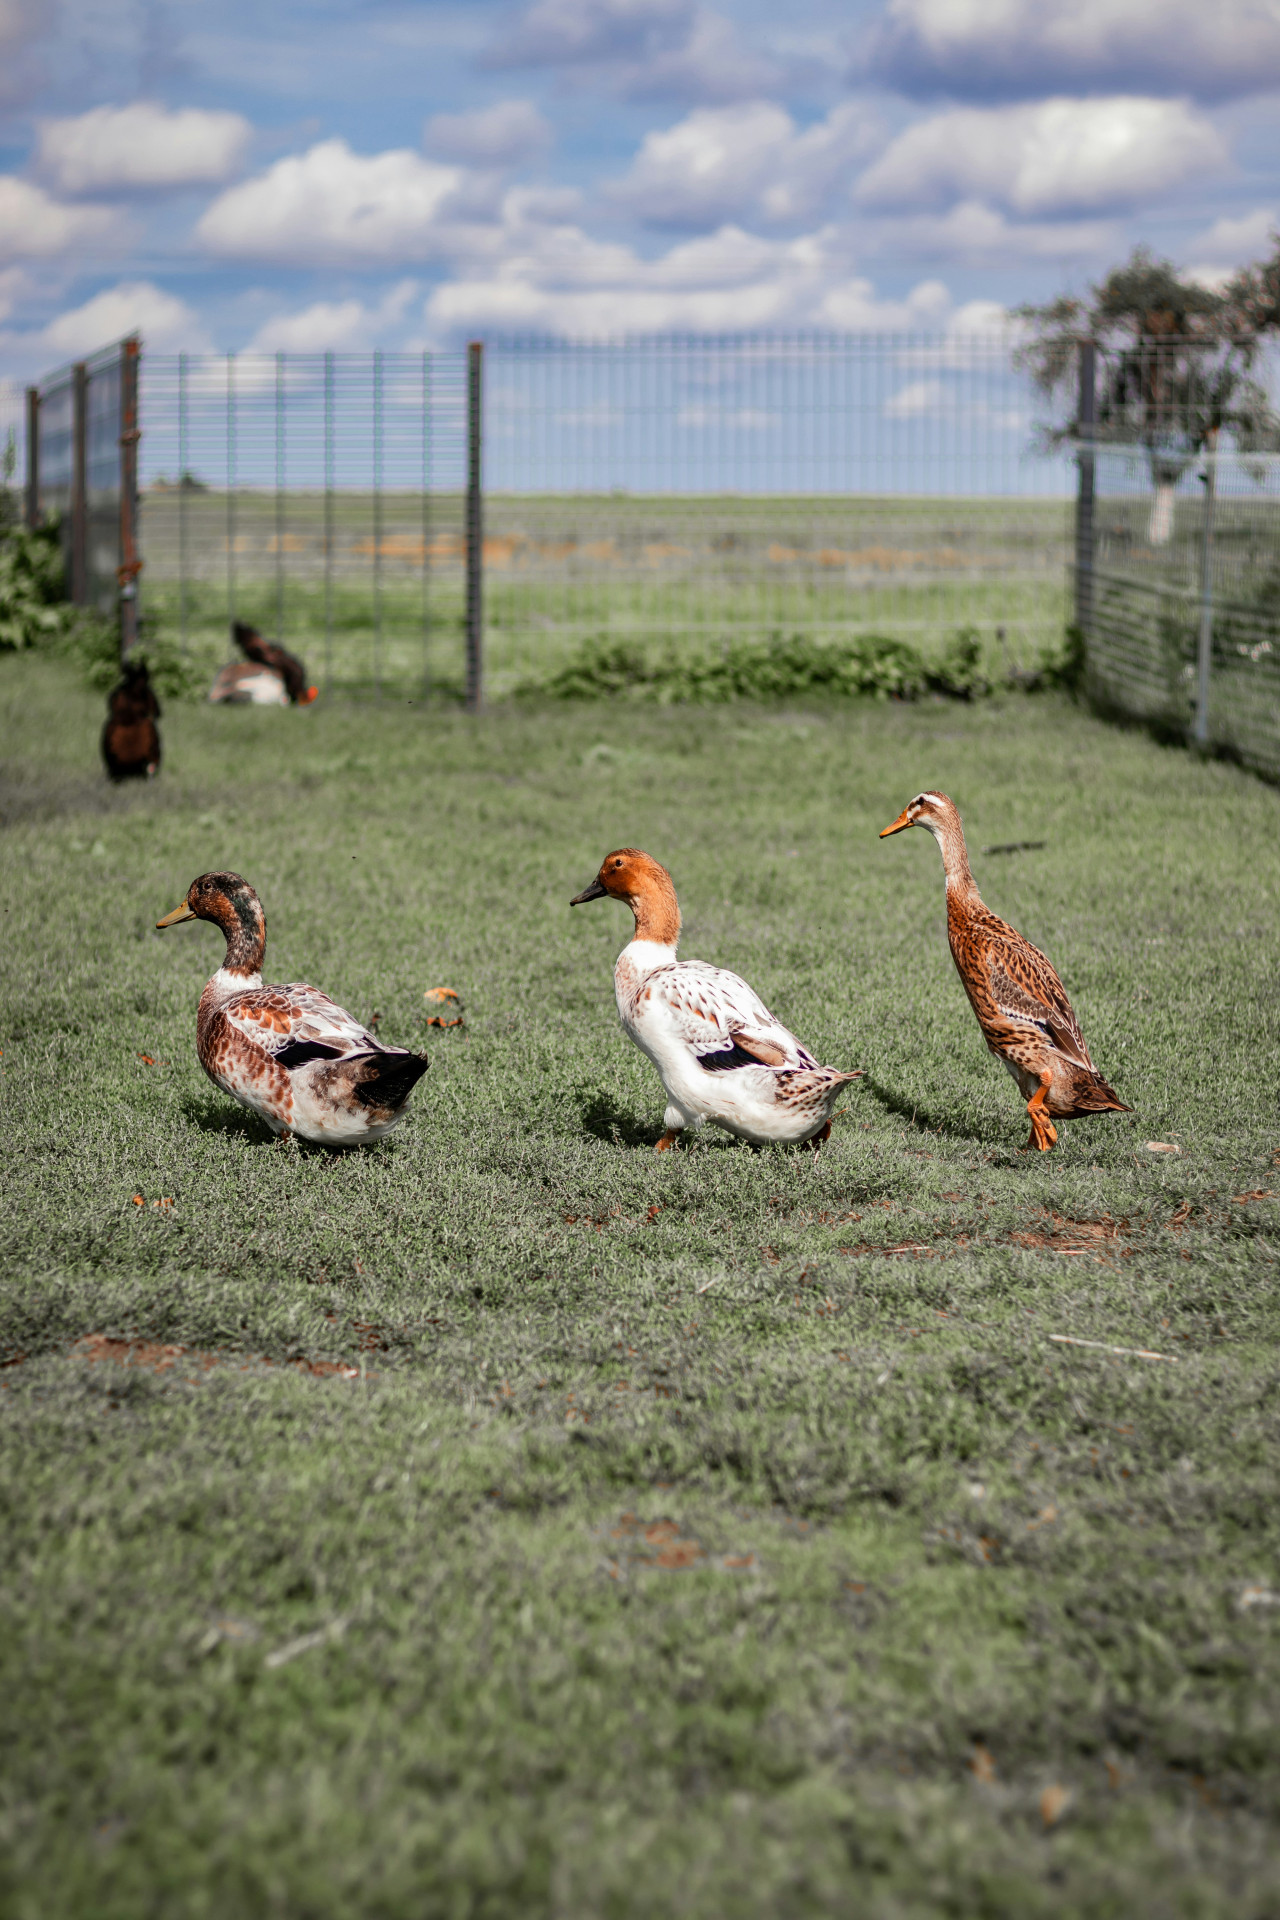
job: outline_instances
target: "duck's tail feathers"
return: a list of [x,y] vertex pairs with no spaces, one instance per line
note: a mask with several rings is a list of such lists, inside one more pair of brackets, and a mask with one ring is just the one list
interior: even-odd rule
[[419,1080],[428,1070],[428,1056],[401,1050],[381,1050],[375,1053],[360,1056],[352,1065],[360,1069],[354,1079],[353,1091],[362,1104],[368,1107],[394,1110],[403,1106]]

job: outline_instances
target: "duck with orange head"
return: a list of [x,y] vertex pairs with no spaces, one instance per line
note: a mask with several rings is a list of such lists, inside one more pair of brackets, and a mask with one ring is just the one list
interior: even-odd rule
[[919,793],[880,835],[881,839],[915,826],[931,833],[939,847],[944,865],[949,943],[953,959],[989,1050],[1005,1065],[1025,1098],[1032,1128],[1027,1147],[1047,1152],[1058,1139],[1053,1119],[1072,1119],[1108,1111],[1131,1112],[1095,1068],[1061,980],[1047,957],[986,907],[972,878],[960,814],[949,797],[934,790]]
[[634,934],[617,959],[614,977],[617,1008],[623,1029],[656,1067],[668,1098],[658,1151],[673,1147],[681,1132],[709,1122],[754,1145],[785,1143],[817,1146],[831,1134],[831,1114],[844,1086],[861,1075],[824,1066],[775,1018],[745,981],[728,970],[676,958],[682,918],[669,872],[641,849],[621,848],[607,855],[594,881],[570,901],[573,906],[604,897],[618,899],[633,911]]
[[201,1066],[215,1085],[265,1120],[276,1134],[292,1134],[327,1147],[347,1147],[376,1141],[391,1131],[404,1116],[412,1090],[427,1069],[427,1056],[381,1044],[353,1016],[318,989],[302,983],[266,987],[262,978],[266,939],[265,913],[253,886],[232,871],[214,871],[196,878],[181,904],[156,924],[161,929],[193,918],[211,921],[227,940],[224,961],[205,986],[197,1010],[197,1053]]

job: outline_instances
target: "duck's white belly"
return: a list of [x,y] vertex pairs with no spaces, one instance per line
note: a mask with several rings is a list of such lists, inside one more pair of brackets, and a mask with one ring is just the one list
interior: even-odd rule
[[753,1144],[796,1141],[807,1137],[822,1120],[777,1099],[777,1070],[763,1065],[708,1072],[675,1029],[668,1009],[658,995],[636,1003],[618,991],[619,1018],[626,1033],[655,1066],[669,1101],[664,1123],[671,1129],[694,1128],[710,1122]]

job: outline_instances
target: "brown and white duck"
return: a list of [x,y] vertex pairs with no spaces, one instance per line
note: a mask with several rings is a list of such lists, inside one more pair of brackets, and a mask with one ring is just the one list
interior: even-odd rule
[[682,962],[676,959],[681,917],[671,876],[654,858],[636,848],[621,848],[606,856],[595,881],[572,899],[571,906],[609,896],[624,902],[633,912],[634,936],[619,955],[614,974],[616,1003],[623,1029],[657,1068],[668,1099],[658,1151],[673,1147],[681,1132],[710,1122],[757,1146],[773,1142],[817,1145],[830,1136],[832,1110],[844,1086],[862,1075],[824,1066],[769,1011],[746,982],[732,972],[700,962]]
[[318,688],[308,684],[305,666],[299,658],[284,648],[266,640],[259,631],[246,623],[235,620],[232,625],[232,636],[246,659],[224,666],[215,678],[208,697],[213,704],[308,705],[317,698]]
[[970,871],[960,814],[947,795],[929,790],[917,795],[879,837],[883,838],[913,826],[930,832],[940,847],[945,873],[948,937],[953,959],[989,1050],[1005,1065],[1024,1095],[1031,1124],[1028,1146],[1047,1151],[1058,1138],[1052,1119],[1071,1119],[1108,1111],[1131,1111],[1095,1068],[1062,982],[1046,956],[984,905]]
[[382,1045],[353,1016],[318,989],[302,983],[265,987],[261,978],[266,938],[265,914],[253,886],[233,872],[209,872],[194,880],[182,904],[157,923],[159,929],[192,919],[212,920],[226,936],[226,958],[204,988],[197,1011],[197,1054],[204,1071],[221,1090],[262,1117],[277,1135],[291,1133],[327,1147],[346,1147],[379,1140],[402,1120],[413,1088],[427,1069],[427,1056]]
[[108,696],[108,715],[101,737],[101,751],[108,775],[113,780],[154,777],[161,764],[161,744],[157,721],[161,714],[160,702],[151,684],[146,663],[141,660],[124,664],[119,681]]

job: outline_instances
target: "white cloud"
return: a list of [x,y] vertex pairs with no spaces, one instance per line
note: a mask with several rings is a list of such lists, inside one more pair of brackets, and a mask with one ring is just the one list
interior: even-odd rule
[[64,192],[76,194],[134,188],[149,189],[221,183],[238,168],[252,132],[249,123],[239,113],[188,108],[172,112],[153,102],[140,101],[121,108],[99,107],[76,117],[46,120],[39,124],[36,163],[41,173]]
[[438,113],[428,121],[423,135],[426,149],[444,159],[484,166],[509,166],[547,151],[554,138],[551,126],[530,100],[507,100],[486,108],[453,114]]
[[1168,192],[1183,182],[1217,172],[1227,163],[1226,147],[1216,130],[1184,102],[1123,97],[1090,100],[1055,98],[1030,106],[950,110],[907,128],[859,180],[855,197],[867,208],[939,210],[965,199],[986,200],[1028,217],[1119,208]]
[[1003,213],[979,201],[967,200],[940,216],[915,215],[900,219],[880,237],[884,248],[911,258],[964,262],[968,264],[1012,264],[1039,259],[1064,260],[1103,257],[1119,245],[1114,229],[1106,222],[1058,222],[1010,221]]
[[883,409],[885,417],[891,419],[907,419],[923,417],[937,412],[947,391],[943,382],[938,378],[928,377],[909,382],[886,402]]
[[730,20],[692,0],[532,0],[504,38],[490,45],[483,64],[496,69],[542,67],[589,70],[607,79],[613,90],[628,98],[672,98],[696,101],[723,101],[757,96],[773,89],[782,75],[779,63],[744,46]]
[[811,218],[865,155],[876,131],[863,107],[841,104],[824,120],[801,132],[782,108],[768,101],[757,101],[724,107],[696,109],[676,125],[647,135],[627,175],[610,189],[610,197],[653,226],[703,227],[714,222],[753,216],[770,223]]
[[187,350],[195,352],[210,351],[210,342],[192,309],[186,303],[148,281],[124,282],[98,293],[83,305],[58,316],[40,334],[40,344],[48,354],[68,359],[84,355],[135,331],[142,333],[144,347],[157,351]]
[[329,139],[300,155],[283,158],[262,174],[224,192],[203,215],[195,231],[205,246],[219,255],[297,265],[338,264],[358,266],[420,261],[440,252],[442,217],[465,183],[460,170],[434,163],[405,148],[368,156],[356,155],[342,139]]
[[1280,213],[1274,208],[1259,208],[1243,216],[1219,218],[1209,229],[1188,243],[1183,251],[1215,266],[1236,267],[1270,254],[1280,222]]
[[885,18],[873,37],[865,69],[903,92],[983,99],[1028,98],[1050,91],[1178,92],[1209,100],[1264,90],[1280,84],[1280,9],[1273,0],[1223,0],[1209,8],[1200,0],[891,0]]
[[61,205],[39,186],[11,175],[0,175],[0,264],[22,258],[53,258],[103,238],[116,223],[116,215],[106,208]]
[[24,101],[30,95],[30,76],[21,57],[30,44],[53,25],[54,9],[47,0],[0,0],[0,98]]
[[380,304],[369,306],[354,297],[340,302],[317,302],[298,312],[277,314],[261,326],[246,350],[263,353],[285,352],[298,353],[366,349],[401,323],[417,290],[417,283],[408,279],[391,290]]
[[879,301],[869,281],[851,276],[840,237],[830,228],[789,240],[770,240],[733,226],[681,243],[654,260],[643,259],[626,246],[596,241],[575,226],[529,227],[511,236],[490,268],[474,265],[432,294],[425,307],[429,326],[437,336],[479,330],[546,332],[569,337],[606,337],[663,332],[739,332],[805,326],[886,330],[938,326],[950,308],[949,294],[936,282],[926,282],[904,301]]

